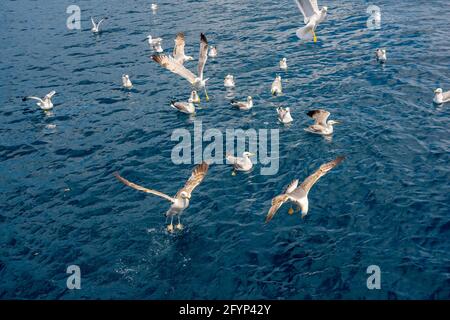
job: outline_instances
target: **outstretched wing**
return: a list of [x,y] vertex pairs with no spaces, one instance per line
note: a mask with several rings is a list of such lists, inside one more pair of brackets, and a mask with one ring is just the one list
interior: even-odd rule
[[201,34],[200,49],[199,54],[198,73],[198,77],[201,79],[203,79],[203,73],[205,65],[207,60],[208,54],[208,43],[206,38],[204,34],[202,32]]
[[296,3],[301,13],[303,14],[305,23],[307,23],[307,20],[313,15],[317,13],[318,15],[319,11],[317,3],[317,0],[295,0]]
[[287,194],[293,192],[298,186],[299,181],[300,180],[296,179],[294,180],[287,186],[285,192],[283,193]]
[[320,109],[318,110],[314,110],[307,112],[307,115],[315,120],[315,124],[317,124],[325,126],[327,125],[327,120],[331,113],[325,110]]
[[117,179],[126,185],[130,187],[140,191],[158,196],[163,198],[171,202],[175,202],[175,199],[165,194],[158,191],[149,189],[138,185],[132,182],[131,182],[124,178],[119,175],[118,172],[113,173]]
[[22,101],[31,100],[36,100],[42,103],[44,102],[41,98],[34,96],[27,96],[23,98]]
[[54,90],[52,91],[45,96],[45,99],[50,99],[56,94],[56,90],[55,92]]
[[175,46],[173,52],[173,56],[176,61],[181,64],[185,63],[184,62],[185,50],[184,52],[185,44],[185,39],[184,34],[185,33],[181,32],[179,33],[178,33],[174,41],[175,41]]
[[92,16],[91,19],[92,27],[96,28],[97,26]]
[[345,159],[345,157],[343,156],[339,156],[334,160],[325,164],[321,165],[319,169],[311,175],[305,179],[303,183],[301,184],[301,188],[307,193],[308,193],[312,186],[323,176]]
[[272,199],[272,204],[271,208],[270,208],[267,216],[266,217],[265,223],[268,223],[274,216],[282,205],[289,200],[289,196],[285,194],[282,194]]
[[98,22],[97,27],[100,27],[101,23],[105,20],[107,20],[107,17],[106,17],[102,19]]
[[172,57],[165,55],[154,55],[153,54],[152,59],[166,69],[181,76],[187,80],[192,84],[196,83],[195,82],[196,76],[182,65],[176,61]]
[[179,190],[175,198],[178,197],[179,194],[184,191],[185,192],[190,196],[193,190],[202,182],[206,175],[208,170],[209,166],[206,162],[202,162],[202,163],[195,167],[190,177],[183,188]]

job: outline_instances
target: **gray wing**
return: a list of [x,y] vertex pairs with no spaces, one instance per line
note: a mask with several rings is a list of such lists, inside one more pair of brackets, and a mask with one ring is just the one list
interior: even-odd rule
[[181,76],[187,80],[192,84],[196,83],[195,82],[196,76],[190,71],[176,61],[172,57],[165,55],[154,55],[153,54],[152,59],[166,69]]
[[175,41],[175,46],[173,52],[173,56],[175,60],[181,64],[185,63],[184,62],[185,50],[184,52],[185,44],[185,39],[184,34],[185,33],[181,32],[179,33],[178,33],[174,41]]
[[233,107],[240,108],[238,109],[243,109],[247,108],[247,104],[246,102],[242,102],[236,101],[231,103]]
[[23,101],[30,100],[36,100],[42,103],[44,102],[41,98],[34,96],[29,96],[25,97],[22,99]]
[[443,92],[443,100],[446,101],[450,101],[450,91],[446,91],[448,92]]
[[94,17],[91,17],[91,21],[92,25],[94,28],[97,27],[97,26],[93,18]]
[[324,164],[320,166],[320,168],[315,172],[304,180],[300,187],[307,194],[310,190],[313,185],[323,176],[326,174],[340,163],[346,158],[342,156],[339,156],[334,160],[330,162]]
[[208,43],[206,38],[204,34],[202,32],[201,35],[200,50],[199,54],[198,73],[198,77],[201,79],[203,79],[203,73],[205,65],[207,60],[208,54]]
[[280,119],[283,119],[286,114],[286,110],[282,109],[283,108],[278,108],[277,111],[278,115]]
[[226,157],[226,159],[236,167],[241,168],[245,167],[244,166],[244,159],[240,157],[235,157],[231,155],[227,154]]
[[307,115],[314,119],[315,120],[315,124],[326,126],[328,117],[330,116],[330,112],[320,109],[318,110],[313,110],[308,112]]
[[188,103],[180,102],[172,102],[171,104],[174,108],[179,110],[180,111],[185,112],[189,112],[188,107]]
[[175,199],[165,194],[158,191],[146,188],[129,181],[126,179],[122,177],[116,172],[114,174],[117,179],[126,185],[132,188],[140,191],[158,196],[163,198],[171,202],[175,202]]
[[208,171],[209,166],[206,162],[202,162],[202,163],[195,167],[190,177],[183,188],[179,190],[176,196],[175,197],[177,198],[181,192],[185,192],[190,196],[194,189],[202,182],[206,175]]
[[52,91],[45,96],[44,98],[47,99],[51,99],[56,93],[56,91],[52,90],[54,91]]
[[285,194],[292,193],[298,186],[299,181],[300,180],[296,179],[292,181],[286,188],[285,192],[284,192]]
[[307,23],[307,20],[313,15],[319,12],[316,0],[295,0],[296,3],[301,13],[303,14],[304,18],[304,22]]
[[108,18],[104,18],[102,19],[98,22],[97,27],[100,27],[100,25],[103,21],[107,19]]

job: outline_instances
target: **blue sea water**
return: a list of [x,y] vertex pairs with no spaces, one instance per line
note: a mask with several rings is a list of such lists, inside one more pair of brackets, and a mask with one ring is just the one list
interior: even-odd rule
[[[149,1],[138,0],[104,1],[2,1],[0,15],[2,22],[0,80],[0,299],[450,299],[449,133],[450,105],[432,105],[433,91],[438,86],[450,91],[450,5],[447,0],[425,1],[319,1],[329,9],[328,19],[317,28],[318,43],[301,43],[294,33],[303,22],[294,1],[158,1],[159,11],[152,15]],[[111,175],[118,170],[130,180],[172,195],[183,185],[194,165],[174,165],[171,160],[173,129],[181,128],[193,129],[193,119],[169,108],[170,98],[186,99],[190,90],[187,82],[151,62],[149,46],[142,40],[149,34],[164,37],[163,47],[170,53],[176,32],[185,31],[188,54],[197,56],[200,31],[219,49],[219,57],[206,63],[210,101],[194,116],[207,128],[276,128],[280,130],[279,173],[273,176],[261,176],[259,163],[251,173],[232,176],[229,166],[212,165],[205,180],[193,194],[191,205],[183,215],[184,231],[169,235],[165,230],[166,201],[125,187]],[[315,185],[310,194],[310,210],[306,219],[288,214],[285,206],[267,226],[263,223],[271,201],[293,178],[305,178],[323,163],[343,153],[348,158]],[[315,107],[330,110],[333,118],[342,121],[331,141],[309,134],[302,129],[312,122],[305,113]],[[222,79],[230,72],[237,78],[236,98],[254,95],[255,107],[244,114],[229,107]],[[42,95],[56,89],[54,114],[46,115],[32,102],[21,102],[23,95]],[[82,30],[66,29],[66,8],[74,3],[81,8]],[[380,30],[368,30],[366,8],[373,3],[381,7],[382,23]],[[377,264],[381,270],[381,290],[368,290],[366,268]],[[67,290],[68,265],[81,266],[81,290]],[[294,123],[286,128],[277,123],[275,108],[277,104],[291,107]],[[90,16],[108,16],[102,35],[93,35],[90,31]],[[270,85],[277,72],[283,76],[284,96],[271,98]],[[382,68],[373,58],[376,47],[387,47],[388,63]],[[129,93],[120,88],[122,73],[129,73],[135,86]],[[289,70],[281,73],[277,62],[283,57],[288,58]]]

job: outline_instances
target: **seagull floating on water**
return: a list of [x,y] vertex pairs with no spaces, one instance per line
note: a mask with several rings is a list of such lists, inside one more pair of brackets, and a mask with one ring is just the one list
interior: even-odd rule
[[158,9],[158,5],[154,3],[150,5],[152,6],[151,7],[152,11],[156,11]]
[[175,227],[179,230],[183,230],[183,226],[180,222],[180,216],[185,209],[188,208],[193,190],[202,182],[206,175],[209,167],[206,162],[203,162],[195,168],[192,173],[190,177],[186,183],[183,188],[181,188],[173,198],[165,194],[158,191],[145,188],[127,180],[119,175],[117,172],[114,174],[119,181],[130,187],[140,191],[158,196],[167,200],[172,203],[170,209],[166,212],[166,216],[171,218],[171,223],[167,226],[167,230],[172,233],[174,229],[173,224],[173,220],[174,216],[178,216],[178,223]]
[[303,40],[309,40],[313,39],[314,42],[317,42],[315,31],[319,23],[323,22],[327,14],[327,8],[325,5],[320,11],[318,7],[317,0],[295,0],[298,7],[304,17],[304,22],[306,26],[299,29],[296,32],[297,37]]
[[204,89],[207,102],[209,99],[206,89],[206,83],[208,79],[204,79],[203,74],[208,55],[208,43],[205,36],[202,32],[201,34],[200,51],[199,55],[198,70],[198,74],[197,76],[187,69],[181,64],[174,59],[173,57],[165,55],[153,55],[152,59],[164,68],[174,73],[179,75],[188,81],[194,88],[199,89]]
[[211,46],[210,49],[209,53],[209,57],[213,58],[217,57],[218,54],[216,46]]
[[235,157],[229,154],[226,155],[226,160],[231,163],[234,169],[233,174],[234,175],[235,175],[235,171],[242,171],[246,172],[251,170],[253,166],[253,164],[251,160],[250,161],[250,157],[255,156],[255,154],[248,152],[244,152],[242,156],[243,157]]
[[145,39],[148,43],[151,48],[158,53],[162,53],[163,52],[162,45],[162,38],[159,37],[155,38],[154,38],[150,35],[148,35],[146,39]]
[[450,102],[450,91],[444,92],[443,92],[442,88],[438,88],[434,91],[435,95],[433,99],[433,102],[437,104],[442,104],[448,102]]
[[[321,165],[319,169],[304,180],[302,184],[298,187],[299,181],[298,179],[292,181],[287,187],[284,193],[272,199],[272,205],[266,218],[266,223],[270,221],[284,203],[289,201],[296,205],[297,211],[302,211],[301,217],[303,218],[307,215],[309,208],[308,194],[313,185],[323,176],[345,159],[342,155],[332,161]],[[294,210],[291,207],[288,212],[289,214],[293,214]]]
[[386,63],[387,59],[386,52],[386,50],[384,49],[377,48],[375,52],[375,55],[378,62],[382,64]]
[[281,107],[277,108],[278,119],[281,123],[286,124],[290,123],[294,120],[293,119],[290,113],[290,109],[289,107],[285,108],[285,109]]
[[50,110],[53,108],[53,104],[51,100],[54,95],[56,94],[56,91],[52,91],[49,93],[43,98],[42,99],[38,97],[34,96],[27,96],[22,99],[23,101],[32,100],[36,100],[38,101],[37,104],[42,110]]
[[195,104],[201,103],[199,102],[201,101],[199,96],[197,92],[198,91],[192,90],[190,97],[188,101]]
[[172,101],[171,103],[171,107],[183,113],[188,114],[194,114],[195,112],[195,107],[193,102],[180,102]]
[[129,77],[129,75],[125,74],[123,75],[122,76],[122,86],[127,89],[130,89],[134,86],[133,85]]
[[235,83],[234,76],[230,74],[229,74],[225,77],[224,82],[224,86],[228,88],[232,88],[235,87]]
[[248,96],[246,101],[245,102],[237,101],[231,101],[231,105],[234,107],[238,108],[240,110],[250,110],[253,106],[253,101],[251,96]]
[[280,69],[285,70],[288,68],[287,64],[287,60],[285,57],[281,59],[279,63],[279,65]]
[[275,79],[272,84],[271,91],[272,95],[277,96],[275,95],[280,95],[282,92],[282,87],[281,76],[277,75]]
[[313,110],[308,112],[307,115],[315,120],[315,123],[307,128],[303,129],[308,132],[323,135],[331,135],[333,132],[333,125],[337,124],[341,124],[340,123],[339,121],[331,120],[327,120],[331,113],[325,110],[320,109],[318,110]]
[[109,19],[106,17],[102,19],[101,19],[97,24],[91,16],[92,29],[90,30],[94,33],[99,33],[100,31],[100,26],[103,21]]
[[195,59],[191,56],[186,56],[185,53],[185,39],[184,34],[185,33],[182,32],[178,33],[174,41],[175,41],[175,46],[173,52],[173,56],[176,61],[182,65],[187,61],[191,61]]

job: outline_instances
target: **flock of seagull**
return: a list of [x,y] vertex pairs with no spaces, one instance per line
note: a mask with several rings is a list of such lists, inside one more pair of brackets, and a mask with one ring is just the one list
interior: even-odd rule
[[[196,74],[185,67],[185,63],[195,59],[191,56],[185,54],[185,34],[181,32],[176,35],[174,48],[172,54],[165,54],[162,45],[163,38],[148,36],[145,40],[155,53],[151,58],[163,68],[182,77],[189,82],[192,90],[189,99],[185,101],[171,101],[170,106],[183,113],[194,114],[201,99],[197,91],[203,90],[207,102],[209,98],[206,87],[208,79],[204,77],[204,70],[208,58],[214,58],[218,56],[217,46],[210,46],[205,35],[201,32],[200,39],[200,46],[197,70]],[[208,171],[209,166],[208,162],[203,162],[194,168],[191,175],[183,187],[172,197],[161,192],[140,186],[122,177],[118,173],[114,173],[118,180],[128,186],[137,190],[158,196],[172,203],[165,217],[172,219],[166,229],[170,232],[174,231],[173,219],[177,215],[178,221],[175,228],[179,230],[183,229],[180,219],[180,215],[189,205],[192,192],[204,179]],[[302,219],[307,215],[309,208],[308,194],[313,185],[322,177],[343,161],[345,157],[341,156],[320,166],[318,170],[308,177],[300,185],[298,179],[294,180],[288,185],[283,193],[273,198],[271,206],[266,217],[266,223],[270,221],[284,203],[291,202],[301,214]],[[301,40],[317,42],[316,28],[326,17],[328,11],[327,7],[319,8],[316,0],[294,0],[304,18],[305,26],[296,30],[296,34]],[[334,131],[333,126],[340,123],[335,120],[328,120],[331,112],[321,109],[308,111],[307,115],[313,119],[315,123],[304,129],[308,132],[330,137]],[[226,159],[233,167],[233,175],[236,175],[236,171],[250,171],[254,167],[250,158],[256,154],[244,152],[241,157],[236,157],[227,153]],[[36,100],[39,107],[46,112],[53,108],[52,98],[57,92],[52,91],[42,98],[31,96],[24,97],[22,101],[31,100]],[[231,106],[239,110],[247,111],[253,108],[253,98],[249,96],[243,101],[231,100]],[[444,92],[440,87],[434,91],[433,103],[440,104],[450,102],[450,91]],[[289,107],[277,107],[277,113],[279,122],[286,124],[293,122]],[[274,96],[280,96],[283,92],[281,75],[277,75],[272,84],[270,93]],[[375,59],[381,64],[387,63],[386,49],[377,48],[375,52]],[[235,88],[235,77],[229,73],[224,80],[224,88]],[[128,74],[122,74],[122,87],[128,90],[134,87]],[[92,27],[91,32],[96,33],[101,32],[101,25],[107,18],[102,19],[96,22],[91,18]],[[288,70],[287,58],[282,58],[279,62],[279,69]],[[154,13],[158,10],[158,4],[152,4],[151,8]],[[292,215],[295,210],[291,207],[287,212]]]

